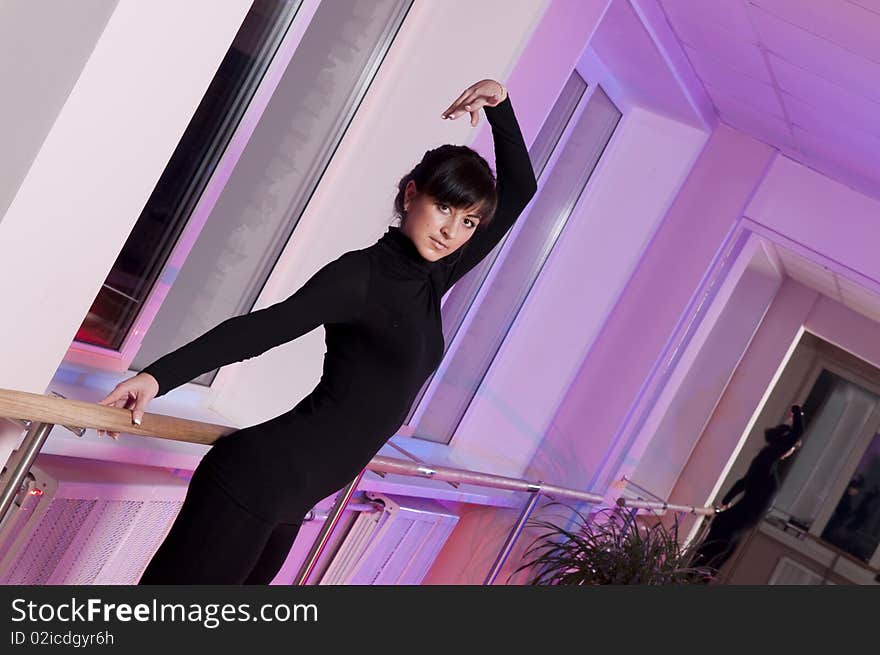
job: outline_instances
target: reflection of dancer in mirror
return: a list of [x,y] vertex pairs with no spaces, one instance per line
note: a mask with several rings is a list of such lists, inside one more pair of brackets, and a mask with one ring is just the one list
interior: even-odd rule
[[[800,406],[793,406],[791,410],[791,425],[781,424],[765,430],[766,444],[753,459],[744,477],[736,481],[724,497],[707,535],[696,553],[693,566],[709,566],[718,570],[729,559],[743,535],[760,522],[772,502],[779,485],[777,470],[779,462],[790,456],[800,447],[803,430],[803,416]],[[741,493],[741,499],[729,508],[729,502]]]
[[864,477],[861,475],[855,475],[849,482],[845,491],[825,527],[822,534],[822,538],[833,542],[851,521],[855,507],[855,499],[861,492],[864,485]]
[[479,110],[483,108],[493,133],[497,182],[487,162],[475,151],[462,145],[443,145],[427,152],[419,163],[400,181],[394,205],[401,227],[391,226],[374,245],[345,253],[316,272],[301,288],[283,302],[224,321],[201,336],[150,364],[139,374],[122,382],[100,403],[130,409],[137,424],[149,400],[218,367],[250,358],[325,325],[326,351],[322,376],[316,387],[291,410],[266,422],[240,429],[218,440],[196,467],[180,514],[140,580],[140,584],[268,584],[280,569],[309,508],[353,480],[402,423],[420,387],[438,365],[445,351],[439,303],[445,292],[498,244],[536,192],[535,174],[506,89],[497,81],[486,79],[469,86],[441,115],[453,120],[469,114],[472,128],[479,122]]
[[862,474],[856,474],[850,481],[821,535],[822,539],[856,556],[868,561],[876,548],[876,539],[867,528],[870,520],[875,515],[875,501],[880,493],[880,488],[876,484],[868,491],[863,493],[866,480]]

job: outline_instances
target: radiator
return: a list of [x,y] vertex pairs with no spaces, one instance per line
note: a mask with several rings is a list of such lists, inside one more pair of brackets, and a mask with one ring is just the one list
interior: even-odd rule
[[317,584],[323,585],[415,585],[420,584],[458,521],[458,516],[433,500],[396,496],[366,492],[367,498],[382,503],[385,509],[378,512],[363,512],[356,518]]
[[28,480],[0,526],[0,585],[48,585],[135,584],[169,530],[183,502],[188,482],[161,468],[49,455],[39,455]]
[[[823,580],[821,575],[798,562],[787,557],[779,557],[778,562],[768,582],[769,585],[814,585],[823,584]],[[826,580],[824,584],[833,585],[834,583]]]

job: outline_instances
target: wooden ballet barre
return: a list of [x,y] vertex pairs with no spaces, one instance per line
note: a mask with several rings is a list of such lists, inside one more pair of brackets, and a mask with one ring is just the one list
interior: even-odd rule
[[[18,450],[17,459],[10,474],[4,479],[0,499],[0,522],[5,516],[51,430],[56,425],[62,425],[80,434],[88,428],[209,445],[238,428],[145,412],[140,426],[131,423],[131,409],[108,407],[94,403],[0,388],[0,416],[15,420],[29,421],[28,432]],[[563,498],[600,505],[608,504],[603,495],[546,483],[464,469],[431,465],[420,461],[409,461],[376,455],[353,481],[340,491],[324,525],[298,575],[296,584],[305,584],[342,513],[366,470],[382,473],[391,473],[528,493],[530,498],[510,533],[484,583],[492,584],[541,495],[554,499]],[[714,508],[676,505],[660,502],[617,498],[616,505],[635,508],[662,509],[707,515],[715,512]]]
[[232,427],[151,413],[144,413],[140,427],[131,422],[131,409],[108,407],[96,403],[62,398],[15,390],[0,389],[0,417],[29,420],[33,423],[74,426],[112,431],[210,445],[219,438],[236,430]]

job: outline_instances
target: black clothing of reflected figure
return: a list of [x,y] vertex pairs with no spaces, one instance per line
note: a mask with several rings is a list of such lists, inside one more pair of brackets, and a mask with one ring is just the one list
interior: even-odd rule
[[821,535],[822,539],[868,562],[877,546],[876,538],[868,532],[864,531],[874,513],[876,499],[880,493],[880,487],[874,485],[870,491],[862,494],[865,479],[860,473],[852,478]]
[[796,446],[803,433],[803,416],[800,406],[792,406],[792,425],[782,424],[766,430],[765,437],[767,443],[753,459],[745,475],[735,483],[722,499],[722,504],[726,505],[741,492],[743,497],[730,508],[717,514],[712,521],[709,532],[697,551],[694,561],[694,566],[708,566],[718,570],[731,556],[742,537],[761,521],[772,501],[779,486],[778,465],[783,456]]
[[440,300],[448,289],[492,251],[509,230],[536,192],[537,182],[509,96],[496,105],[483,107],[494,139],[498,202],[495,216],[457,251],[435,262],[424,259],[411,239],[393,226],[374,245],[345,253],[325,266],[285,301],[228,320],[142,369],[159,381],[159,395],[220,366],[251,358],[324,325],[326,346],[322,376],[316,387],[290,411],[262,423],[237,430],[219,439],[202,459],[195,472],[182,509],[169,534],[141,578],[140,584],[268,584],[282,565],[306,513],[317,503],[353,480],[401,425],[421,385],[440,363],[444,350]]

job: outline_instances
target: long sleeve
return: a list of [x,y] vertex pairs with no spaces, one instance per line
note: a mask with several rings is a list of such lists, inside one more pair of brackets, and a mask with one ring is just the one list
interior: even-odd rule
[[204,373],[225,365],[254,357],[309,332],[322,324],[356,322],[363,312],[368,292],[370,266],[368,257],[360,251],[350,251],[331,262],[317,272],[299,289],[285,300],[259,310],[227,319],[197,338],[153,362],[141,371],[152,375],[159,383],[158,397]]
[[730,503],[733,498],[734,498],[745,490],[745,478],[739,478],[721,500],[722,504],[726,505]]
[[792,424],[791,429],[785,437],[773,443],[771,449],[776,457],[780,457],[793,447],[802,436],[804,431],[803,416],[801,408],[795,405],[791,408],[792,414]]
[[763,494],[767,488],[768,482],[775,474],[775,468],[781,457],[794,446],[801,437],[804,429],[802,412],[800,407],[794,406],[792,410],[793,419],[791,428],[785,436],[765,446],[755,457],[751,463],[744,479],[746,494]]
[[495,154],[496,184],[498,195],[498,205],[494,216],[484,230],[478,229],[461,250],[459,257],[451,265],[445,286],[446,291],[476,265],[500,242],[537,191],[537,183],[528,152],[508,95],[505,100],[493,107],[485,106],[484,111],[492,130]]

